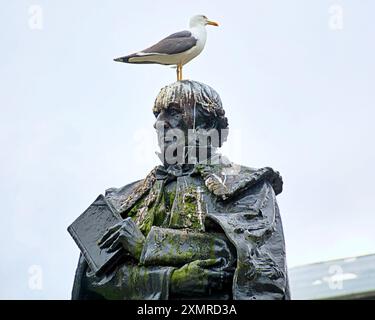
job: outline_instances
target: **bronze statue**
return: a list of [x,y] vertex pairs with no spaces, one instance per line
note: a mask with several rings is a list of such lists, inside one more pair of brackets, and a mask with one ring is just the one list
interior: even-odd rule
[[97,245],[101,253],[121,252],[120,258],[102,273],[93,273],[82,253],[77,268],[72,295],[74,299],[290,299],[283,232],[276,195],[282,192],[282,179],[279,173],[270,168],[255,169],[234,164],[219,154],[218,150],[225,141],[228,133],[228,122],[219,96],[212,88],[199,82],[182,80],[163,88],[156,99],[153,111],[156,117],[155,127],[157,131],[160,150],[159,156],[163,164],[154,168],[145,179],[131,183],[121,188],[110,188],[90,208],[106,202],[115,213],[121,216],[120,221],[100,235]]

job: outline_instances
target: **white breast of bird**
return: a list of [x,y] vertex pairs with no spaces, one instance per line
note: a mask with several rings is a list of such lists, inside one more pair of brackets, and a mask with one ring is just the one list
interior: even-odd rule
[[205,46],[207,35],[206,29],[203,25],[203,27],[194,27],[190,29],[190,30],[192,34],[197,40],[197,42],[195,46],[187,51],[186,52],[183,56],[181,61],[182,65],[186,64],[201,53]]

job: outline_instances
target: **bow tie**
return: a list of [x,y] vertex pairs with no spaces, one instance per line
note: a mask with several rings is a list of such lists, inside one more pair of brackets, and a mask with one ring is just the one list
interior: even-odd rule
[[158,180],[162,180],[173,181],[177,179],[177,177],[188,175],[194,172],[195,170],[195,165],[193,164],[176,164],[166,167],[162,166],[158,166],[155,173],[157,181]]

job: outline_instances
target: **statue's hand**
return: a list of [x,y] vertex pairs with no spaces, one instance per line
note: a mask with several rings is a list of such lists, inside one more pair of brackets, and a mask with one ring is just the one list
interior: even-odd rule
[[101,249],[107,248],[107,252],[112,252],[116,250],[120,247],[122,247],[135,258],[139,260],[143,247],[145,240],[144,236],[135,223],[131,218],[127,218],[110,228],[108,230],[99,241],[98,244]]
[[187,264],[172,272],[171,281],[171,293],[183,296],[206,295],[210,295],[214,291],[219,291],[226,287],[230,286],[232,279],[232,274],[221,270],[216,267],[222,263],[222,257],[217,259],[197,260]]

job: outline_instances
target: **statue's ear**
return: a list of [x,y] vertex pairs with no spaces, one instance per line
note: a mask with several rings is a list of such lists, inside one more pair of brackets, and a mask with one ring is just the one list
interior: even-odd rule
[[193,118],[193,120],[195,115],[195,128],[198,129],[203,129],[207,130],[214,129],[216,124],[216,121],[214,116],[200,104],[196,104],[196,105],[192,111]]

